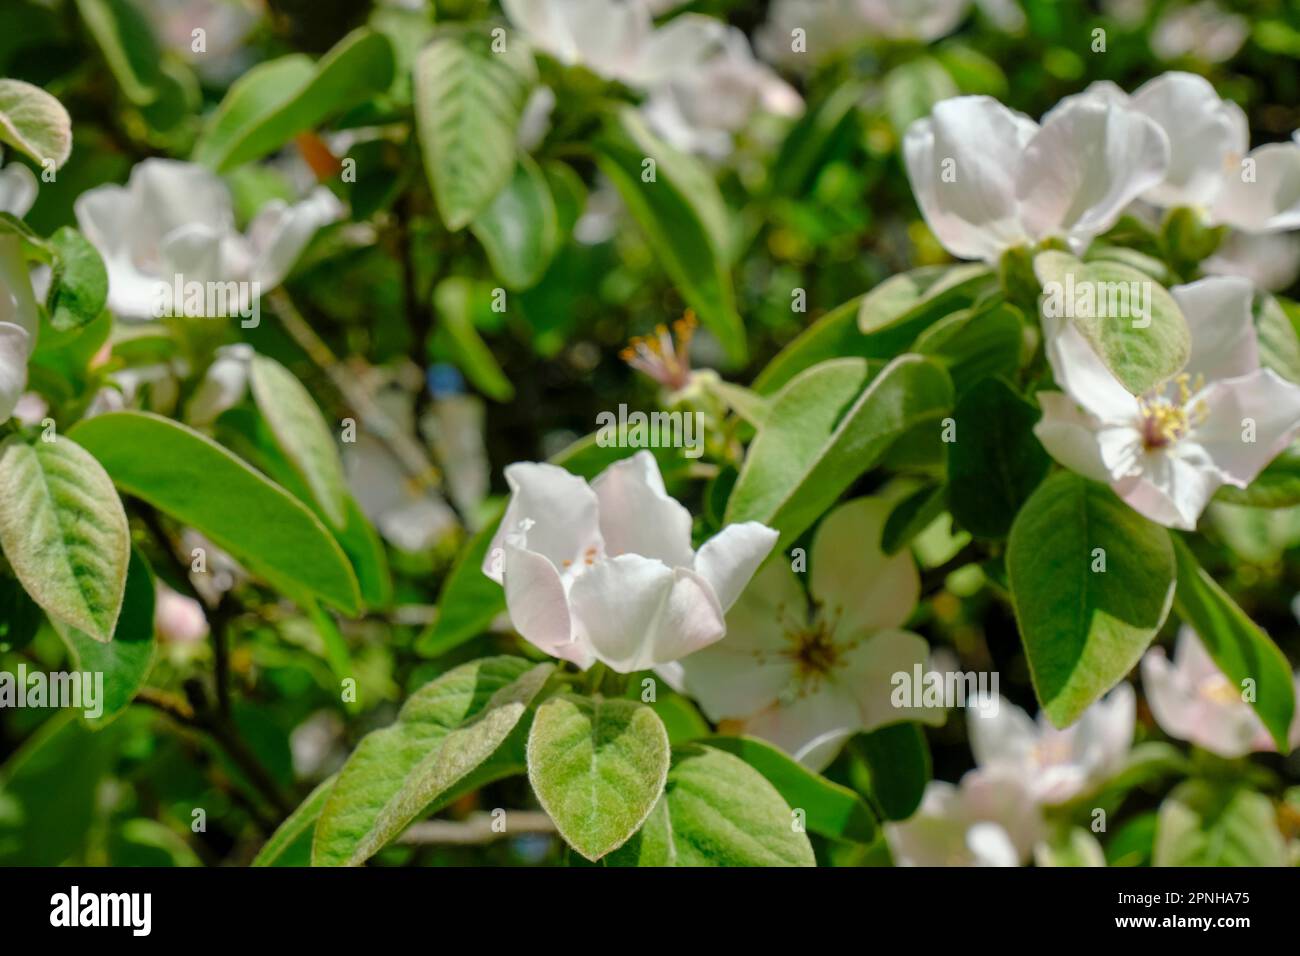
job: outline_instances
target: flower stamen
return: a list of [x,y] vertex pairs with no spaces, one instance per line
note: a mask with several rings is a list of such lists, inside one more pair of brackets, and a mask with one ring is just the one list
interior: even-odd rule
[[662,324],[657,326],[653,335],[637,337],[630,340],[629,345],[620,352],[620,356],[629,366],[642,372],[669,389],[679,390],[688,385],[692,375],[689,358],[689,346],[698,324],[692,310],[687,310],[682,318],[673,323],[671,333],[667,326]]

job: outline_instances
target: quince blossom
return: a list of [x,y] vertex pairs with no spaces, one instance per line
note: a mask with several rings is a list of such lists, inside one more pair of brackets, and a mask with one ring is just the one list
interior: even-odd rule
[[[1169,660],[1162,648],[1154,647],[1143,656],[1141,670],[1146,699],[1159,726],[1172,737],[1193,743],[1222,757],[1232,759],[1254,752],[1277,752],[1276,744],[1254,709],[1243,697],[1243,691],[1229,680],[1211,659],[1197,634],[1188,626],[1179,631],[1173,661]],[[1289,749],[1300,747],[1300,716],[1298,712],[1289,729]],[[1300,695],[1300,676],[1295,676],[1296,690]]]
[[1048,452],[1060,463],[1086,477],[1107,483],[1136,511],[1167,527],[1192,530],[1213,494],[1224,484],[1244,489],[1300,430],[1300,387],[1261,367],[1251,313],[1252,287],[1247,280],[1231,277],[1213,277],[1170,289],[1191,329],[1192,351],[1184,371],[1164,387],[1140,397],[1128,393],[1072,324],[1044,317],[1049,359],[1062,392],[1039,392],[1043,416],[1034,431]]
[[[0,235],[0,422],[7,421],[12,414],[26,385],[28,357],[34,347],[39,326],[39,313],[20,239],[15,235]],[[36,180],[30,169],[20,164],[12,163],[0,170],[0,211],[19,217],[24,216],[35,200],[37,189]]]
[[695,698],[712,721],[734,721],[737,731],[770,740],[815,771],[829,765],[849,735],[902,721],[945,722],[943,709],[895,707],[891,700],[892,678],[897,673],[911,674],[926,663],[929,648],[921,636],[899,629],[915,609],[921,585],[910,553],[886,556],[878,544],[889,509],[884,499],[862,498],[841,505],[824,519],[814,537],[811,552],[810,603],[798,576],[784,560],[766,563],[727,617],[728,638],[659,672],[673,687]]
[[1076,253],[1114,224],[1128,203],[1164,179],[1169,163],[1169,141],[1155,121],[1110,97],[1083,93],[1062,100],[1037,123],[987,96],[959,96],[937,103],[930,116],[913,122],[904,137],[903,150],[908,175],[924,218],[942,245],[956,257],[996,262],[1006,249],[1055,237],[1063,238]]
[[1045,830],[1040,808],[1032,792],[1016,774],[1001,770],[976,769],[964,775],[959,785],[937,780],[928,783],[919,809],[905,821],[887,824],[884,831],[896,866],[1015,867],[1026,863]]
[[728,526],[695,551],[691,545],[691,515],[666,492],[656,459],[649,452],[641,451],[608,467],[590,483],[552,464],[527,462],[510,465],[504,473],[513,495],[481,569],[504,587],[511,622],[525,639],[549,654],[587,668],[598,660],[622,674],[673,662],[721,639],[726,632],[725,615],[776,542],[777,532],[753,521]]
[[101,254],[109,275],[109,306],[119,317],[140,319],[156,317],[162,292],[171,288],[177,274],[186,282],[251,282],[268,292],[282,281],[317,230],[342,216],[341,202],[322,186],[294,206],[277,199],[264,206],[243,235],[235,229],[231,196],[221,179],[203,167],[180,161],[150,158],[133,167],[126,186],[104,185],[87,191],[76,199],[75,210],[80,229]]

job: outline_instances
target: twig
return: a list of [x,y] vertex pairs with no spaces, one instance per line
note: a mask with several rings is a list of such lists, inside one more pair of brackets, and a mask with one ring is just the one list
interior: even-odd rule
[[555,824],[544,811],[508,810],[500,818],[504,825],[497,825],[498,817],[488,813],[475,813],[463,821],[430,820],[415,823],[404,832],[397,842],[410,845],[483,845],[508,837],[535,834],[550,834],[556,832]]

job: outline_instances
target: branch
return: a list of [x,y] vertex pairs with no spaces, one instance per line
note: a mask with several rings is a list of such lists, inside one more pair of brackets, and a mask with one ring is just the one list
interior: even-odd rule
[[551,834],[557,832],[554,823],[546,813],[541,811],[509,810],[504,812],[504,829],[493,829],[496,819],[492,814],[480,812],[472,815],[463,821],[431,820],[414,823],[398,839],[399,843],[410,845],[483,845],[508,837],[533,834]]

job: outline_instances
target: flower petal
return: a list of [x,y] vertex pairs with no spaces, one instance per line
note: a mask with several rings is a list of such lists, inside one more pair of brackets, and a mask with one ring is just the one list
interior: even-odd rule
[[0,322],[0,423],[7,421],[11,416],[26,386],[27,376],[27,361],[30,349],[31,339],[26,330],[11,322]]
[[1239,487],[1247,486],[1268,463],[1287,446],[1300,428],[1300,387],[1283,379],[1270,369],[1259,369],[1247,375],[1215,382],[1192,399],[1194,408],[1206,408],[1205,418],[1193,429],[1190,438],[1203,449],[1228,482]]
[[586,567],[588,558],[594,561],[603,549],[598,520],[598,501],[595,493],[585,481],[556,466],[545,463],[519,462],[506,467],[505,476],[512,493],[509,505],[485,557],[483,568],[485,574],[500,582],[499,554],[508,537],[523,533],[529,549],[547,557],[561,573]]
[[1257,339],[1252,317],[1252,302],[1254,290],[1249,280],[1232,277],[1210,277],[1188,284],[1171,287],[1170,291],[1187,320],[1192,345],[1191,354],[1184,371],[1194,378],[1200,374],[1208,382],[1249,374],[1259,368]]
[[1113,481],[1112,486],[1118,496],[1137,512],[1164,526],[1184,530],[1195,530],[1200,515],[1223,481],[1211,462],[1192,442],[1185,439],[1167,449],[1140,455],[1137,474]]
[[1095,481],[1108,481],[1111,476],[1101,456],[1096,433],[1099,424],[1096,418],[1083,410],[1065,393],[1043,391],[1036,395],[1044,413],[1033,432],[1054,460],[1078,474]]
[[1103,96],[1085,93],[1065,99],[1046,115],[1041,129],[1025,147],[1016,193],[1025,227],[1035,239],[1064,235],[1076,252],[1086,247],[1092,238],[1112,226],[1126,206],[1144,191],[1161,181],[1169,164],[1168,140],[1152,120]]
[[769,741],[812,770],[819,772],[831,763],[847,738],[860,729],[860,716],[855,699],[845,688],[825,682],[819,689],[775,704],[745,721],[744,732]]
[[745,522],[728,525],[703,544],[694,558],[694,569],[711,585],[724,612],[729,611],[749,583],[755,572],[767,557],[779,538],[779,533],[757,522]]
[[1004,698],[999,698],[996,708],[982,706],[969,708],[967,714],[967,729],[969,742],[976,764],[982,768],[1000,763],[1019,766],[1026,761],[1036,745],[1039,734],[1038,727],[1025,711]]
[[1003,250],[1029,239],[1021,223],[1014,185],[1023,147],[1038,129],[1036,123],[987,96],[962,96],[939,102],[930,117],[915,121],[906,132],[903,147],[907,172],[922,215],[943,246],[956,257],[995,261]]
[[1124,388],[1070,320],[1045,317],[1044,322],[1047,355],[1057,383],[1065,393],[1103,424],[1131,423],[1136,421],[1139,413],[1137,399]]
[[893,556],[886,556],[881,549],[881,535],[890,510],[890,504],[882,498],[864,497],[846,502],[828,514],[817,530],[812,543],[810,591],[825,620],[833,624],[837,636],[855,638],[869,632],[902,625],[913,614],[920,591],[919,576],[910,551],[905,549]]
[[341,218],[344,212],[341,202],[325,187],[318,187],[303,201],[289,205],[280,200],[274,200],[265,205],[249,225],[248,238],[254,258],[251,279],[261,284],[263,292],[269,291],[281,283],[317,231],[324,226]]
[[633,554],[655,559],[670,567],[690,567],[695,559],[691,544],[691,517],[687,509],[667,494],[654,456],[646,451],[639,451],[634,456],[612,463],[590,484],[598,500],[600,529],[608,555]]
[[1247,165],[1225,177],[1223,188],[1211,213],[1213,221],[1254,233],[1284,231],[1300,228],[1300,144],[1290,142],[1269,144],[1251,151],[1248,158],[1253,166],[1253,178],[1247,182],[1245,174]]
[[545,556],[507,543],[503,562],[505,595],[512,624],[522,637],[546,653],[572,662],[585,669],[595,660],[590,646],[574,635],[564,586],[553,564]]
[[1135,91],[1131,99],[1132,106],[1157,123],[1170,141],[1170,163],[1163,180],[1144,192],[1143,199],[1165,208],[1180,206],[1207,208],[1215,201],[1223,182],[1226,163],[1235,162],[1247,151],[1248,142],[1236,117],[1234,105],[1221,99],[1211,83],[1202,76],[1185,72],[1171,71],[1158,76]]
[[843,668],[833,673],[833,682],[842,688],[856,701],[859,715],[859,729],[867,731],[902,721],[917,721],[935,726],[946,723],[946,711],[941,707],[895,707],[892,700],[895,674],[904,674],[911,679],[918,665],[924,670],[929,654],[929,647],[923,638],[910,632],[890,629],[878,632],[852,646],[843,654]]
[[22,248],[21,240],[15,235],[0,235],[0,322],[10,323],[24,330],[29,337],[28,350],[34,348],[39,331],[40,321],[40,311],[34,294],[30,273]]
[[32,170],[20,163],[10,163],[0,170],[0,212],[6,212],[19,218],[24,217],[34,204],[38,191],[38,183]]

